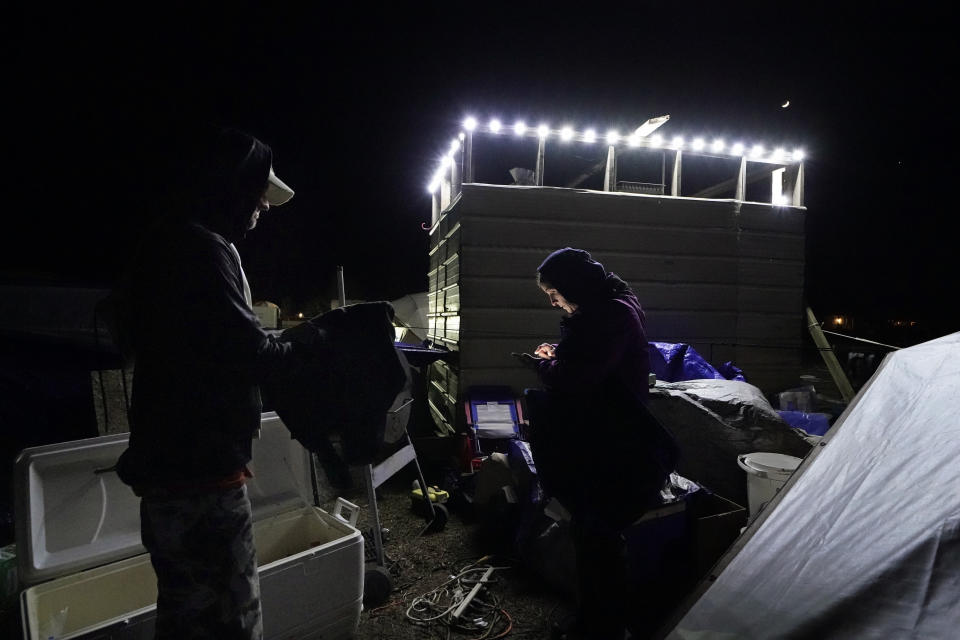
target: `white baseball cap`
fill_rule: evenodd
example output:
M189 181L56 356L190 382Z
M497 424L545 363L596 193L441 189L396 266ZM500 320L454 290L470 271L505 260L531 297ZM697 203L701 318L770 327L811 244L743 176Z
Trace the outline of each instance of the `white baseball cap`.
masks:
M295 192L291 188L278 178L274 172L272 165L269 172L266 194L266 200L272 206L279 206L286 203L293 197Z

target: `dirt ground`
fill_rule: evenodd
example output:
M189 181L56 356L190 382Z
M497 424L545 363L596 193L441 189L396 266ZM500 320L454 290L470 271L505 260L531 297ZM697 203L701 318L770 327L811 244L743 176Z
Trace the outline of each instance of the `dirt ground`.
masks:
M410 492L415 473L412 464L379 487L377 502L382 527L388 530L384 547L394 588L386 602L376 605L368 603L364 606L356 640L367 640L391 638L417 640L456 638L523 638L533 640L549 640L552 625L570 615L572 604L563 594L549 590L542 581L522 569L516 559L495 553L478 528L477 523L465 513L454 509L442 531L423 532L429 520L413 511ZM496 567L484 598L495 602L502 613L487 631L462 632L438 622L427 625L413 623L407 617L407 611L413 601L447 581L452 575L474 563ZM365 487L361 481L352 489L339 494L362 508L357 527L368 533L373 522ZM337 496L330 493L321 496L322 508L331 511Z

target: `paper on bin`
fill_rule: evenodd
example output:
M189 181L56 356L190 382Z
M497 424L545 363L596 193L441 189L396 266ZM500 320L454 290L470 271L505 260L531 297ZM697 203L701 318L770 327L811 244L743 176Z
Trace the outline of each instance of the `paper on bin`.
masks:
M516 432L516 425L510 410L511 404L492 403L476 404L476 411L477 418L474 427L478 437L495 438L506 438L513 437Z

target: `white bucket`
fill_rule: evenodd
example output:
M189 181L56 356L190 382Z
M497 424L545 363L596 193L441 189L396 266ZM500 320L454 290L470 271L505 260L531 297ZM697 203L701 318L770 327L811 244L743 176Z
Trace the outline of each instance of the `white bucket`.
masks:
M783 454L764 452L756 452L737 456L738 465L747 473L748 502L749 514L751 519L774 497L779 489L785 484L802 460L796 457Z

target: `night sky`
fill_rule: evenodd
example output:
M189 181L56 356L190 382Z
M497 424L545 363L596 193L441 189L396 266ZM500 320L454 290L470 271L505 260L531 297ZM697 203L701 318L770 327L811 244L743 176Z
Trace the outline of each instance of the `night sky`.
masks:
M763 141L807 150L807 297L816 312L919 320L939 335L960 328L943 299L957 289L952 236L955 127L949 102L957 59L956 38L945 18L914 2L910 14L821 13L800 3L758 4L706 14L697 3L653 5L582 4L574 13L559 4L479 4L457 9L453 3L417 3L418 9L372 6L308 11L273 8L208 10L162 4L163 9L13 9L4 61L8 182L0 280L111 286L145 226L167 207L190 129L210 122L245 129L273 147L276 172L298 192L290 204L269 212L239 248L255 294L293 311L335 297L335 265L345 265L348 298L391 299L426 288L430 200L425 185L464 116L629 130L650 117L671 114L661 133Z

